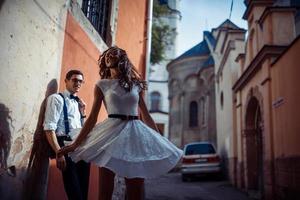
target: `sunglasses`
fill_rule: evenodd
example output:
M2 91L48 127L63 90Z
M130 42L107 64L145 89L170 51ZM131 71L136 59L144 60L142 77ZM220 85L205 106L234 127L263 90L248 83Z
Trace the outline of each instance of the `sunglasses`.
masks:
M77 83L78 81L79 84L83 84L84 82L85 81L80 79L74 78L70 80L74 83Z

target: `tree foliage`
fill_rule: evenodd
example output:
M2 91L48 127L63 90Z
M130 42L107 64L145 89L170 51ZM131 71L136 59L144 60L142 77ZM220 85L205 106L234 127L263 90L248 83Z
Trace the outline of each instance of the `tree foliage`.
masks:
M151 55L150 60L151 64L157 64L164 60L165 58L165 52L167 47L172 44L172 38L175 34L176 30L172 28L167 24L163 21L163 17L165 17L169 14L171 13L171 12L166 5L160 5L158 1L159 0L154 0L153 5L153 19L152 28L151 49Z

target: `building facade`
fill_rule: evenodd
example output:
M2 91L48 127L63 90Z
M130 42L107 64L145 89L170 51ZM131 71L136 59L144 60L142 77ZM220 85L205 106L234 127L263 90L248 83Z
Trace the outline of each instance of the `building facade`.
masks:
M223 173L233 182L235 178L234 168L236 160L237 149L235 143L236 136L234 134L234 122L233 95L232 89L233 83L237 80L239 65L234 61L239 54L244 52L246 30L243 29L235 25L234 23L227 19L217 28L212 30L213 37L216 38L216 43L213 51L213 55L215 62L215 67L214 71L215 75L216 109L217 144L218 153L220 154L222 162Z
M44 98L55 92L64 90L64 77L66 72L71 69L80 69L85 74L85 82L79 95L87 102L87 111L90 111L93 99L93 89L97 80L99 79L97 62L100 54L110 46L117 45L127 51L129 57L140 73L144 74L145 68L147 25L147 11L150 0L133 1L127 0L98 1L78 0L61 0L49 1L45 0L35 1L28 0L20 1L0 1L0 45L6 51L1 51L0 58L2 64L0 76L2 83L0 87L1 94L0 99L1 135L0 154L1 158L0 162L0 193L1 199L22 199L22 192L26 175L26 169L33 141L33 135L38 119L40 106ZM45 188L43 199L66 199L61 176L55 165L55 161L50 161L48 181L44 183ZM98 193L98 169L93 166L91 171L89 199L97 199ZM103 120L107 112L102 108L99 117L99 121ZM16 169L16 174L14 177L14 169ZM8 170L12 166L16 167Z
M169 75L166 67L169 62L176 57L177 41L177 35L176 31L180 17L179 13L174 11L177 11L179 6L179 0L168 0L167 5L169 8L170 12L160 17L161 23L168 25L171 30L174 30L174 34L170 37L171 41L169 41L170 44L166 48L164 53L165 59L160 62L159 64L151 65L148 80L148 86L147 101L148 107L150 111L150 114L154 120L161 132L163 136L169 138L169 116L168 83Z
M236 176L236 185L259 198L268 199L296 199L300 198L300 192L299 188L300 182L299 173L300 150L298 142L300 141L299 133L300 129L298 120L300 111L300 90L297 86L300 69L297 63L299 58L300 46L299 33L297 27L297 7L292 3L297 3L297 1L276 1L268 0L264 1L252 0L250 1L245 1L247 8L244 14L244 19L248 21L248 36L245 48L245 53L237 56L237 61L240 66L238 73L238 80L233 84L234 98L234 127L236 138L237 157Z
M181 147L190 142L201 141L210 141L216 144L216 134L215 111L215 96L214 73L214 61L211 53L212 51L210 47L214 47L215 40L212 36L211 33L206 31L204 34L203 41L173 60L166 66L169 73L169 80L168 84L169 92L169 118L169 139L178 146Z

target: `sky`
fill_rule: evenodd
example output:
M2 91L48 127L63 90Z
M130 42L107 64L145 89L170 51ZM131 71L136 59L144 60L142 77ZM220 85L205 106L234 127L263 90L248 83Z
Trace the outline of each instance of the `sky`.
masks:
M203 37L203 31L207 30L211 32L211 29L219 26L224 21L229 18L231 3L232 0L179 0L179 11L181 12L182 18L178 26L178 39L176 55L179 56L183 53L202 41ZM244 4L244 0L233 0L233 7L231 17L231 21L237 25L242 28L247 29L247 23L242 17L246 8Z

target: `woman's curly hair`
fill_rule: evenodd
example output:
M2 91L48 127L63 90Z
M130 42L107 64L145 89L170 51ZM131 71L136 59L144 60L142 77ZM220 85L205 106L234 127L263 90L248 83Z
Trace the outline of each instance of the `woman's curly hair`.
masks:
M134 84L138 85L141 90L145 90L147 89L147 85L146 81L142 80L141 76L133 65L130 61L127 55L126 51L116 46L114 46L109 48L105 51L99 57L98 63L100 70L99 72L101 79L110 79L111 77L110 69L106 65L105 60L105 56L109 54L113 54L113 55L118 57L118 60L115 67L116 67L118 71L117 76L118 77L120 86L124 88L125 90L129 92L132 88Z

